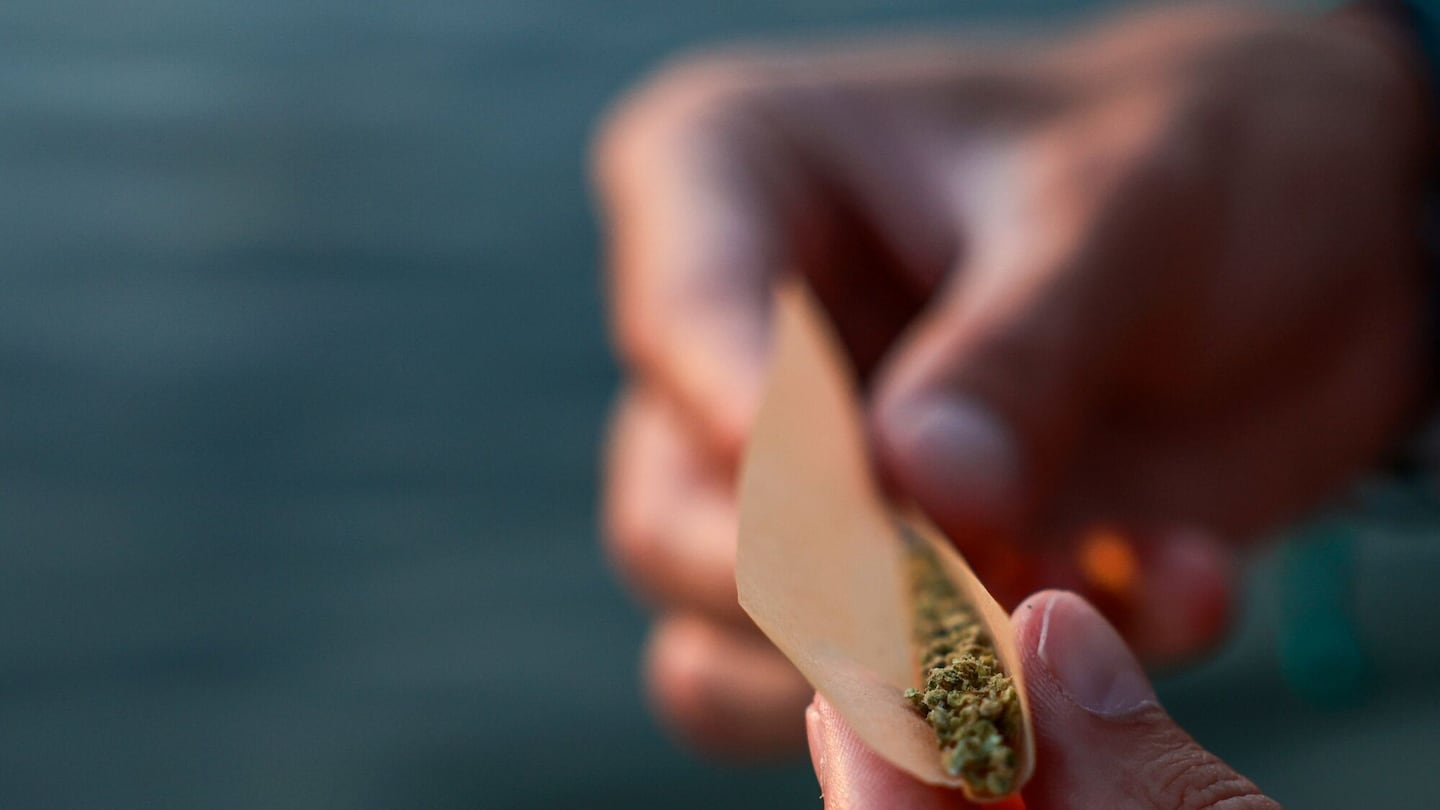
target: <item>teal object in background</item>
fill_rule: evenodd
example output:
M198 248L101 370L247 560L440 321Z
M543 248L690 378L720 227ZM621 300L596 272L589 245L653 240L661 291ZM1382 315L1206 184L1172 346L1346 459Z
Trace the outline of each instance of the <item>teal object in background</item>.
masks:
M1434 473L1416 472L1370 480L1357 487L1343 506L1288 533L1277 553L1275 585L1279 595L1277 650L1287 682L1299 694L1320 705L1345 708L1359 705L1372 691L1388 689L1386 679L1405 681L1410 663L1424 670L1440 657L1440 601L1433 598L1440 574L1440 487Z
M1281 549L1278 587L1282 598L1278 652L1286 680L1298 693L1324 706L1364 700L1368 662L1354 620L1355 544L1361 540L1356 526L1339 518L1302 531Z
M1440 0L1404 0L1416 25L1416 39L1426 54L1426 58L1430 66L1430 75L1431 89L1440 88Z

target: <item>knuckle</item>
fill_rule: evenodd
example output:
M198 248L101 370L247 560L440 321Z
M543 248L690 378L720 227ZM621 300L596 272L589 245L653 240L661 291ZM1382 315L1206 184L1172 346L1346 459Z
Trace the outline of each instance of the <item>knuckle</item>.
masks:
M662 517L656 513L653 499L644 497L643 484L637 477L635 469L643 454L643 415L639 411L640 404L632 394L617 411L612 420L607 451L605 485L602 513L602 545L615 571L632 586L642 587L651 579L664 547Z
M1065 423L1049 411L1058 403L1078 405L1080 375L1085 364L1074 353L1094 348L1074 308L1056 299L1063 293L1053 292L1044 300L1038 300L1028 305L1023 313L1006 322L997 323L991 330L977 338L968 362L955 372L954 383L957 389L969 392L1015 423L1020 435L1033 437L1034 441L1048 441L1048 432ZM1015 381L1020 370L1028 377L1020 385Z
M663 533L658 518L642 508L611 495L608 499L605 518L604 546L613 567L631 586L647 589L664 551Z
M758 111L773 88L764 59L751 55L718 51L681 56L654 72L605 114L592 141L591 172L602 191L618 183L637 166L678 147L701 140L725 144L739 128L754 126Z
M1148 88L1119 95L1096 109L1083 111L1062 130L1063 136L1055 151L1047 188L1067 198L1092 201L1104 209L1115 202L1187 199L1215 183L1217 156L1233 138L1233 114L1229 101L1201 88L1163 88Z
M644 372L663 367L664 326L652 309L633 305L628 299L620 298L615 303L616 311L611 323L612 340L619 359L632 370Z
M691 622L670 621L657 627L647 650L646 671L647 690L654 710L668 726L692 744L704 747L721 741L723 736L717 702L713 694L717 684L713 672L716 653L712 640Z
M1213 179L1216 153L1230 138L1233 117L1230 102L1214 93L1198 90L1162 104L1161 120L1141 145L1136 168L1141 184L1160 193L1183 194L1201 189Z
M1166 720L1166 728L1155 733L1149 767L1149 777L1141 782L1146 785L1144 806L1169 810L1279 810L1279 804L1262 794L1252 782L1237 773L1217 757L1183 734L1177 735Z

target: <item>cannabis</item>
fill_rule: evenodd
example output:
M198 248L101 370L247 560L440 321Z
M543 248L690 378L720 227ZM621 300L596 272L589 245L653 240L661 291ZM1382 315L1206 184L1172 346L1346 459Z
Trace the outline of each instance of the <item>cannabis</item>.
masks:
M998 662L993 641L988 637L974 607L963 598L943 570L934 550L918 538L910 538L908 567L913 607L913 635L924 680L923 688L906 689L904 696L935 732L944 768L952 775L960 777L976 797L998 797L1010 793L1017 777L1016 735L1022 724L1020 704L1014 683Z

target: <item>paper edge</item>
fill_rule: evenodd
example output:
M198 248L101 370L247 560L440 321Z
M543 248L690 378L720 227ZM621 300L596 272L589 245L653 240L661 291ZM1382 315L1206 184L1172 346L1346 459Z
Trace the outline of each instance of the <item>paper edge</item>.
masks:
M869 467L865 472L870 491L892 535L897 562L902 568L905 543L901 526L906 526L934 548L947 574L976 608L995 646L998 659L1016 684L1021 707L1021 722L1016 781L1012 792L996 797L975 797L963 780L944 771L937 749L920 764L889 758L878 750L885 747L870 737L868 727L851 724L862 741L890 764L926 784L960 790L970 802L993 803L1017 797L1035 770L1033 723L1022 660L1015 643L1008 612L986 590L953 545L938 528L912 508L900 509L882 496ZM860 398L853 368L844 360L838 337L809 290L796 281L778 285L775 297L775 356L777 361L797 327L811 329L841 378L837 382L849 394L844 409L863 426L863 412L859 410ZM799 668L803 657L809 665L822 658L834 658L853 665L856 672L893 687L888 680L860 665L858 660L826 649L799 651L776 639L773 627L764 615L757 615L750 590L736 577L740 605L762 631ZM739 490L742 496L740 519L742 541L737 548L737 574L742 568L747 522L744 495L753 484L752 448L747 448L741 465ZM900 688L892 704L917 724L933 739L933 731L906 706ZM764 418L770 390L781 363L772 364L759 418ZM901 604L910 605L909 585L902 576L894 582ZM911 657L915 653L909 622L899 630ZM817 692L829 696L826 688L805 676ZM839 665L835 670L847 678L855 674ZM794 315L804 320L796 324ZM836 710L846 716L837 704Z

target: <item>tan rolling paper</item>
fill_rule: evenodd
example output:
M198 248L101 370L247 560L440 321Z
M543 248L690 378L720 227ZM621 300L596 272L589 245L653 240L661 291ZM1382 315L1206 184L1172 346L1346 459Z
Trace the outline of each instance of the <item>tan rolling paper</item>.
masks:
M883 498L871 474L858 395L852 374L822 312L803 288L791 284L778 293L775 317L775 351L769 385L746 455L740 487L740 535L736 574L740 602L761 629L881 757L928 783L966 787L942 767L934 731L911 708L902 693L917 683L917 657L911 637L912 610L901 526L933 547L951 581L978 610L1002 664L1018 689L1023 720L1016 744L1016 793L1033 771L1033 744L1029 709L1007 614L991 597L950 544L921 517L900 512Z

